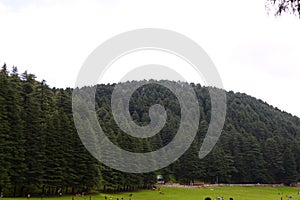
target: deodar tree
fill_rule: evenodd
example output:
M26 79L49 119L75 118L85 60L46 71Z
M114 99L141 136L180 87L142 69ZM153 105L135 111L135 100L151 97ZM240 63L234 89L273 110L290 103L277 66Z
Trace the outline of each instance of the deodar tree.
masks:
M284 13L293 14L299 17L300 17L300 0L267 0L266 3L266 7L269 11L273 9L274 9L276 17L277 16L279 16L283 14Z

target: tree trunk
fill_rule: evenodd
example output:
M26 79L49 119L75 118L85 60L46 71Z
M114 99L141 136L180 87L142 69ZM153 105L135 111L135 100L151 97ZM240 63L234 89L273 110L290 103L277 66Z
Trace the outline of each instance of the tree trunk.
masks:
M13 193L13 197L16 197L16 191L17 187L15 183ZM0 190L1 192L1 188Z

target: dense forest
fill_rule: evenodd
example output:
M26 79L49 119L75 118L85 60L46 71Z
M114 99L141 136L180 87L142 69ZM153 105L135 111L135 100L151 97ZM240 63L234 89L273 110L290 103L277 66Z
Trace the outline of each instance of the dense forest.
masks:
M72 113L72 88L63 89L51 88L43 81L37 81L35 75L26 72L19 74L16 66L9 70L4 64L0 72L0 190L7 196L22 196L27 193L53 195L61 188L64 193L73 193L84 190L130 190L150 186L156 182L156 175L162 174L165 180L187 184L196 181L202 181L210 183L284 183L288 184L299 181L300 175L300 119L271 106L264 102L242 93L227 92L227 116L221 137L211 153L203 159L199 159L198 154L210 122L210 99L208 88L199 85L191 84L197 96L200 107L200 116L199 128L195 139L188 151L174 163L167 167L158 171L144 174L130 174L111 169L100 163L90 155L81 142L74 125ZM151 105L158 103L164 106L167 112L167 122L158 135L145 139L138 139L128 135L120 130L114 121L110 105L110 98L115 84L97 85L96 102L97 113L100 125L113 143L129 151L136 152L142 152L155 150L169 143L177 132L180 116L180 107L178 101L171 91L157 84L147 84L135 91L130 101L129 111L134 121L141 126L149 123L149 117L148 112Z

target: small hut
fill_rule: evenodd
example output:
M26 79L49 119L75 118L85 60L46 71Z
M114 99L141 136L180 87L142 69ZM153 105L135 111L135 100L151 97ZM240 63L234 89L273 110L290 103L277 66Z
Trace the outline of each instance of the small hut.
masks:
M164 184L164 180L162 175L157 175L157 184Z

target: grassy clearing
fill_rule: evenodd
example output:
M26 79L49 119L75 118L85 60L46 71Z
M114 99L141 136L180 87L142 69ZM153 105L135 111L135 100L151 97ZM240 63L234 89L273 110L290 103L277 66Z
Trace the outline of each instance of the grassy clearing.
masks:
M157 191L146 191L133 192L132 200L204 200L205 197L210 197L215 200L218 195L224 197L224 200L228 200L231 196L235 200L280 200L282 195L282 200L287 200L286 195L291 195L294 197L290 200L300 200L300 194L297 194L298 190L297 188L287 187L217 187L213 188L164 188L160 189L165 193L162 195ZM121 200L122 196L125 200L129 200L129 193L104 194L102 193L100 194L92 195L92 200L104 200L106 195L108 200L110 196L115 200L118 198ZM48 198L43 199L45 200L72 200L72 196L62 196L64 197ZM27 200L27 198L4 198L1 200ZM75 197L75 200L90 200L89 196L84 197ZM41 200L41 198L32 198L29 200Z

